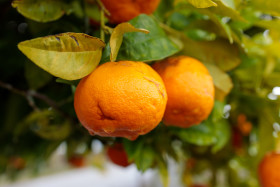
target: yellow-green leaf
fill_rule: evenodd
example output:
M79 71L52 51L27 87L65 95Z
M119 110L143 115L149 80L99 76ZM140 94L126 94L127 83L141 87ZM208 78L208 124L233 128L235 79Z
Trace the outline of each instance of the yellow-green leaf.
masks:
M221 70L216 66L212 64L205 63L205 65L209 71L211 75L213 78L214 84L217 89L226 95L230 92L233 86L232 80L231 79L228 74L227 74ZM220 92L219 94L221 94Z
M65 9L64 11L66 5L60 0L15 0L12 2L12 6L17 9L18 12L27 18L40 22L47 22L56 20L63 16L65 12Z
M269 13L273 15L278 16L280 15L280 5L279 0L252 0L248 2L250 3L249 6L251 4L254 8L264 12L267 13Z
M217 6L217 4L211 0L175 0L175 5L176 5L181 2L186 1L193 5L194 7L199 8L206 8L214 6Z
M79 79L87 75L93 71L100 61L102 53L102 49L105 45L103 41L98 38L92 37L88 35L80 33L64 33L55 35L43 37L25 41L18 44L18 48L32 61L37 65L46 71L55 76L64 79L68 80L72 80Z
M255 25L257 25L257 26L269 29L274 29L272 30L280 31L280 19L273 19L271 20L261 20L256 22Z
M242 22L246 21L245 20L240 14L238 11L233 8L234 7L233 5L229 5L227 4L223 1L216 1L216 2L218 6L216 7L210 7L209 10L213 13L220 14L218 15L229 17L233 19L234 20L244 21Z
M45 139L52 140L61 140L66 138L70 134L71 130L71 125L70 121L69 121L56 113L55 111L51 110L45 110L41 111L37 111L33 112L25 119L24 123L26 123L26 125L29 125L31 130L39 136Z
M218 39L220 40L210 41L194 41L190 39L186 38L184 40L185 44L184 49L183 48L184 53L188 55L196 58L203 62L217 65L220 69L224 71L228 71L233 69L239 65L241 61L239 57L239 50L236 44L229 44L226 40Z
M115 61L117 57L118 53L119 50L123 40L123 35L128 32L142 32L148 34L149 32L148 30L144 29L140 29L136 28L132 25L129 23L125 22L120 24L115 27L110 38L110 49L111 47L110 61Z

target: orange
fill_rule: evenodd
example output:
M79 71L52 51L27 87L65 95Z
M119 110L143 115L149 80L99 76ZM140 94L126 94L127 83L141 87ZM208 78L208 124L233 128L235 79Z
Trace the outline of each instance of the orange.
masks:
M151 14L155 11L158 6L160 2L160 0L101 0L104 6L110 13L110 15L108 15L109 21L112 23L119 23L128 21L136 17L140 14L144 13L145 14Z
M259 178L262 185L262 187L279 187L280 185L280 153L272 152L267 154L266 154L264 158L262 160L259 166L259 171L258 169L259 174Z
M164 82L168 96L168 100L165 113L163 118L164 124L169 125L176 126L185 128L200 123L208 117L213 107L214 103L214 86L212 78L209 73L206 67L202 63L195 59L185 56L178 57L173 57L156 63L152 66L159 74L162 78Z
M131 164L128 160L127 154L126 153L122 144L118 143L117 143L112 146L108 147L107 151L107 155L111 161L115 164L120 166L125 167L129 166Z
M79 120L84 127L92 134L96 134L101 136L124 137L133 140L139 135L146 134L156 127L162 119L166 105L167 100L167 96L163 81L159 75L148 65L142 62L122 61L118 62L109 62L101 65L89 75L81 80L76 89L74 100L74 107Z

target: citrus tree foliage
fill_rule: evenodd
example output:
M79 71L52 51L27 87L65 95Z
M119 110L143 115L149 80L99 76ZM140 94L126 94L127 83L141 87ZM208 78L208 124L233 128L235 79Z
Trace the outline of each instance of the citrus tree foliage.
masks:
M15 158L23 159L27 170L40 171L40 163L44 163L58 146L65 141L67 145L67 157L75 155L80 144L85 146L84 155L90 152L92 140L99 140L106 146L115 142L122 142L130 160L136 164L139 170L144 171L150 168L158 168L163 178L164 184L168 183L167 161L169 157L183 165L182 179L187 185L195 183L194 175L198 175L207 170L213 171L212 178L202 182L226 186L258 186L257 171L258 163L265 153L274 149L273 126L279 122L279 100L277 96L277 86L280 86L280 19L280 3L275 0L162 0L154 15L142 14L126 23L115 25L109 23L100 8L99 1L89 0L14 0L11 6L10 1L2 0L0 8L1 33L0 46L0 94L1 98L0 117L1 129L0 134L0 171L14 177L22 168L15 164ZM156 61L175 55L187 55L198 59L205 64L213 78L215 86L216 100L214 108L209 118L199 125L185 129L165 126L162 122L149 134L141 136L134 141L118 138L106 138L89 135L77 120L73 107L73 96L76 86L80 79L94 70L97 65L112 60L124 60L141 61L151 64ZM216 180L218 175L223 175L227 182ZM240 116L245 116L246 120L241 123ZM239 170L245 173L240 177Z

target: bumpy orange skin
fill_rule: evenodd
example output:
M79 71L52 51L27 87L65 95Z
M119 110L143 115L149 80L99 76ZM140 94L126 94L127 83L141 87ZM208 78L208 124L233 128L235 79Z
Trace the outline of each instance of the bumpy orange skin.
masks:
M118 143L117 143L115 144L107 149L107 155L111 161L115 164L120 166L125 167L129 166L132 163L128 162L128 158L126 153L124 149L122 144Z
M148 65L142 62L121 61L119 62L109 62L100 66L89 75L81 80L76 89L74 100L74 107L78 118L83 126L92 134L96 134L101 136L124 137L132 140L137 138L140 135L146 134L156 127L162 119L166 105L167 100L167 96L163 81L159 75Z
M111 13L108 17L111 23L119 23L128 21L132 19L142 13L146 14L150 14L154 12L158 6L160 2L160 0L101 0L106 9Z
M164 82L168 96L168 100L166 109L163 120L166 125L176 126L184 128L200 123L208 117L213 107L214 103L214 86L212 78L204 65L196 59L184 56L180 56L167 59L156 63L152 66L159 74L162 78Z
M265 155L265 156L262 160L259 166L259 171L258 169L259 174L259 178L262 185L262 187L279 187L280 185L280 153L272 152Z

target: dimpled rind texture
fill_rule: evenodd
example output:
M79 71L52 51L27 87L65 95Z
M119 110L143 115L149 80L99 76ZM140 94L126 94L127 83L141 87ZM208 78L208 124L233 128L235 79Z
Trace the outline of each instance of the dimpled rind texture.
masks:
M214 85L213 80L206 67L199 61L193 58L188 57L184 56L178 57L173 57L156 63L152 66L159 74L162 78L164 82L168 96L168 100L166 110L164 115L163 120L166 125L175 126L185 128L189 127L193 125L199 124L208 117L211 112L213 108L214 102Z
M155 11L158 6L160 2L160 0L101 0L106 9L111 13L108 17L111 23L120 23L128 21L136 17L140 14L151 14Z
M148 65L142 62L121 61L119 62L109 62L101 65L89 75L81 80L76 89L74 100L74 107L79 120L84 127L92 134L96 134L101 136L124 137L132 140L137 138L140 135L146 134L156 127L162 119L165 109L167 100L167 96L163 81L159 75Z
M261 184L262 187L280 187L280 153L272 152L267 154L266 154L264 158L262 160L259 166L259 177Z

